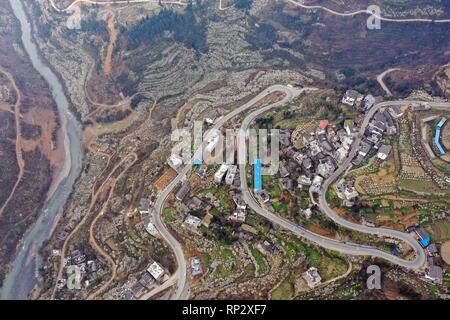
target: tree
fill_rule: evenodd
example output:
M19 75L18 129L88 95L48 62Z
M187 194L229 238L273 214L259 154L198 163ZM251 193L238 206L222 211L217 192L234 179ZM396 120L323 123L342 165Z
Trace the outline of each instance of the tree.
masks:
M235 4L234 4L236 8L240 9L249 10L251 7L253 0L235 0Z

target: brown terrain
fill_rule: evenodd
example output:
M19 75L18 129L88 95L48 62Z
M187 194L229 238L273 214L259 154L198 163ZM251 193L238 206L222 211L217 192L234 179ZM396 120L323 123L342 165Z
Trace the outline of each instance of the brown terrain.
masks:
M33 68L21 45L19 34L20 28L11 11L7 2L1 2L0 7L0 40L0 89L2 93L0 101L0 240L0 284L8 270L8 264L14 256L20 240L27 229L35 220L43 204L52 181L52 176L61 163L62 154L58 147L59 121L56 112L56 107L46 83Z
M127 34L119 32L119 20L114 6L106 7L108 13L107 20L102 16L103 34L93 32L87 34L92 42L101 42L99 53L87 49L95 61L85 82L84 93L89 106L83 117L83 146L94 155L101 154L106 160L97 172L90 173L86 165L85 171L91 175L92 186L84 190L87 195L85 202L72 196L68 203L66 212L56 230L64 228L64 223L70 226L69 236L60 243L63 247L55 246L55 234L46 249L61 248L61 256L53 261L51 283L62 277L64 270L63 262L73 249L88 246L109 269L104 282L88 294L87 298L100 298L120 278L128 275L118 271L125 245L118 237L103 241L101 231L113 214L122 215L140 198L148 196L142 192L145 183L151 183L158 192L173 178L174 171L167 171L155 182L145 174L156 167L154 162L150 162L150 142L157 145L158 139L162 140L161 128L167 130L168 120L177 113L177 108L185 103L180 99L175 103L166 103L163 98L172 97L165 91L158 101L158 109L155 100L145 121L132 106L131 99L141 93L138 84L159 77L172 79L173 74L184 67L179 61L188 60L180 53L170 60L155 73L146 74L143 66L150 65L153 58L160 60L159 50L165 46L160 43L143 44L134 49L126 50ZM404 64L405 69L414 70L419 65L440 66L448 56L445 42L450 36L449 31L433 25L424 27L386 23L380 32L366 32L364 16L347 19L322 14L312 17L305 17L305 11L288 6L290 10L276 9L279 3L269 4L255 20L260 24L272 25L281 30L273 42L286 49L291 49L305 55L304 61L299 61L277 49L260 50L257 45L261 39L251 37L253 31L249 26L247 41L268 60L280 56L288 62L286 68L302 70L307 64L325 72L335 87L335 72L351 67L355 75L347 78L342 86L356 86L364 83L392 65ZM35 150L48 161L48 167L58 160L47 151L53 144L38 143L31 139L15 138L17 134L10 127L18 113L8 105L0 104L0 111L10 119L4 126L10 130L10 139L20 141L21 151ZM20 178L19 152L15 152L9 149L10 156L16 164L15 174L8 183L13 186L18 180L23 181L26 177ZM97 137L112 136L121 138L117 148L103 148ZM20 108L24 121L30 124L39 123L39 117L24 111L22 104ZM85 206L86 212L69 222L72 208ZM111 208L113 203L121 201L125 194L132 194L131 200L124 201L121 210ZM195 68L201 69L199 54L192 58L191 72ZM67 297L54 286L49 292L53 298ZM191 83L176 84L168 81L169 86L194 87ZM133 183L120 181L121 175L133 177ZM329 236L326 230L313 226L313 231ZM53 127L41 125L41 137ZM22 82L16 79L22 98L27 97L21 86ZM72 2L68 0L57 2L59 7L64 7ZM413 73L407 77L408 83L418 81ZM259 103L266 103L280 98L274 95ZM287 15L294 17L298 24L286 19ZM22 125L17 130L22 136L25 129ZM441 36L437 39L428 36L435 33ZM122 141L134 141L134 145L126 143ZM174 91L174 96L184 91ZM161 89L165 82L158 83ZM147 49L151 54L143 54ZM201 75L207 77L209 71ZM247 23L252 27L256 23ZM25 158L25 174L27 164Z
M111 74L112 70L112 61L111 63L113 53L114 45L117 38L117 31L116 31L114 23L116 15L116 11L111 9L110 5L109 8L108 6L110 16L108 20L108 30L110 38L110 41L108 45L107 52L104 63L103 67L103 71L105 76L109 76Z
M317 5L324 6L339 12L353 12L359 10L363 10L367 9L369 5L377 5L381 7L382 11L388 11L390 14L385 16L391 17L392 15L391 11L396 8L401 9L408 9L415 14L405 15L407 16L428 18L430 15L423 12L416 12L409 8L414 8L417 6L424 6L431 5L435 6L437 1L431 0L412 0L406 1L384 0L347 0L343 1L327 0L306 0L302 1L294 0L298 2L302 2L306 5ZM444 2L436 6L442 10L442 14L436 14L437 18L441 16L446 17L444 13L449 13L450 9L449 5Z

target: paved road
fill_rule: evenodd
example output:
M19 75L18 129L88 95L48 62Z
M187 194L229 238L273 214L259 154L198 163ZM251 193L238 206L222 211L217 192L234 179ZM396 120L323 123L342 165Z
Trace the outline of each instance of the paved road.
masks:
M359 10L352 12L346 12L344 13L335 11L326 7L317 5L305 5L296 1L292 0L286 0L296 6L301 7L305 9L316 9L323 10L334 15L338 16L349 17L361 14L373 15L371 11L367 10ZM401 19L397 18L386 18L378 15L374 15L375 17L383 21L398 22L402 23L417 22L426 22L431 23L429 22L442 23L450 23L450 19L432 19L410 18L405 18Z
M329 206L326 200L326 192L332 183L338 179L351 165L351 162L358 152L361 141L368 124L378 110L390 106L400 106L413 103L421 103L420 101L406 100L399 101L388 101L377 104L371 109L364 119L357 137L347 158L337 170L324 182L319 198L319 206L326 215L335 222L347 228L360 232L389 237L396 238L409 244L416 253L416 258L411 266L413 269L417 269L424 264L426 258L423 250L419 243L412 237L406 233L390 229L380 228L375 228L353 223L346 220L335 213ZM428 105L433 108L450 108L450 103L439 103L429 102Z
M362 245L334 240L315 234L292 222L275 215L271 212L261 207L250 192L247 184L245 172L245 165L240 165L240 175L243 198L256 213L264 217L273 223L278 225L320 246L331 250L335 250L345 254L354 255L365 255L379 257L399 265L412 269L418 269L425 263L423 250L418 251L419 255L414 261L408 261L392 255L370 246ZM192 164L187 164L183 168L171 183L162 192L155 203L154 216L155 225L163 237L168 243L175 254L178 266L176 273L177 279L177 288L176 293L171 297L174 299L187 299L189 296L189 288L186 281L187 277L186 263L181 245L170 233L164 223L161 216L166 199L179 183L186 179L186 175L192 169ZM213 129L219 129L228 121L240 113L250 108L265 96L274 92L281 92L285 94L284 98L278 102L259 109L255 111L245 118L240 129L245 131L249 124L261 114L274 108L281 107L304 91L309 90L314 90L314 88L306 88L301 90L280 85L275 85L265 90L245 104L221 118L213 127ZM379 104L372 109L373 110L366 118L364 127L366 126L370 119L374 115L375 111L384 106L395 105L403 105L409 101L402 101L400 102L387 102ZM242 157L245 153L244 143L239 142L238 157L242 162ZM431 106L450 107L449 103L442 103L436 104L430 103ZM194 155L193 159L200 158L201 150L197 150ZM390 236L395 236L397 231L391 230L386 230ZM378 235L380 231L371 229L367 231L372 234ZM344 171L344 167L340 167L336 176L338 176ZM204 141L208 141L209 134L207 132ZM406 242L418 243L408 238ZM332 180L327 180L328 186ZM355 142L360 144L360 140ZM342 223L347 225L347 221ZM406 234L401 233L402 237ZM333 211L332 214L337 216Z
M175 178L161 193L155 203L153 215L155 226L170 246L174 253L177 261L178 267L176 272L178 277L176 293L171 297L174 299L187 299L189 295L189 289L186 281L187 277L187 272L186 263L181 244L170 234L161 217L166 199L179 183L186 179L186 175L192 169L192 164L186 164ZM280 85L274 85L263 91L248 102L232 111L218 120L211 129L218 130L228 121L237 115L250 108L261 99L267 95L276 92L282 92L287 95L279 102L275 105L283 105L301 92L300 90ZM201 158L202 149L199 149L195 151L193 159ZM210 131L205 133L204 141L207 142L213 131Z
M117 4L131 4L146 3L154 1L156 4L156 0L121 0L107 1L85 0L74 0L69 6L64 9L60 9L55 5L54 0L49 0L52 7L58 12L67 12L71 10L74 6L80 3L100 5ZM293 0L286 0L294 5L301 7L305 9L317 9L326 11L334 15L346 17L349 17L362 14L374 15L369 10L359 10L352 12L341 13L328 8L323 6L313 5L305 5L301 3L297 2ZM383 21L398 22L404 23L415 22L425 22L446 23L450 23L450 19L432 19L410 18L398 19L400 18L386 18L381 16L373 15L378 18ZM185 5L187 4L180 1L162 1L161 4L168 4ZM219 10L224 10L230 7L222 8L222 0L219 0Z
M380 250L372 246L362 245L330 239L313 233L299 225L278 216L266 209L260 206L253 196L248 187L245 166L245 164L240 164L240 180L244 201L258 214L272 222L292 232L298 236L302 237L320 246L331 250L335 250L345 254L354 255L372 256L384 259L393 263L407 268L416 270L421 268L425 262L425 254L417 241L407 234L393 230L378 228L372 228L351 223L339 217L328 205L325 199L325 192L333 181L343 173L351 163L352 158L356 154L357 150L356 146L360 143L362 134L365 130L361 129L360 136L355 142L349 157L333 176L326 180L320 198L320 205L326 214L337 223L354 230L379 236L386 236L396 238L407 242L416 251L416 256L414 260L408 261ZM365 118L362 128L366 127L376 111L383 107L395 105L403 105L412 102L419 102L417 101L395 101L377 104ZM255 120L261 114L273 108L281 106L280 104L275 104L258 110L245 117L240 130L246 130L251 122ZM239 141L238 157L242 157L245 152L245 141ZM433 107L450 107L450 103L428 103Z

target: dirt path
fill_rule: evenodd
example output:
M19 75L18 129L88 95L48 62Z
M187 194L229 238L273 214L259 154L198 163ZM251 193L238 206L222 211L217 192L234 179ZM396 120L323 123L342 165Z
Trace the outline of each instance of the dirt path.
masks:
M353 267L351 261L348 260L348 267L347 271L343 274L331 279L324 282L320 284L320 288L321 287L325 286L331 283L347 277L351 272Z
M10 105L6 103L0 101L0 110L14 114L14 111L12 110Z
M110 38L104 63L103 67L103 71L105 76L110 76L112 72L112 59L113 51L117 37L117 32L115 28L115 26L116 12L112 9L110 5L108 5L108 10L109 14L108 25L107 23L108 28L109 38Z
M100 194L104 189L104 187L110 184L112 182L110 180L115 171L124 163L126 162L129 156L133 156L135 159L132 163L136 161L138 154L132 153L127 157L123 158L111 171L97 190L91 189L91 201L89 206L88 211L83 218L70 233L65 240L61 251L59 267L57 277L57 281L62 278L62 275L64 267L65 254L70 241L77 232L84 224L89 217L92 210L97 201L97 199ZM56 293L57 287L55 284L52 294L52 298L53 300ZM126 170L129 168L127 166Z
M0 209L0 219L4 210L13 196L24 174L25 162L23 158L22 151L22 139L20 121L21 116L20 112L21 100L21 93L16 84L14 79L12 75L2 68L0 66L0 71L10 82L16 92L16 102L14 106L14 111L16 127L16 141L15 145L16 153L16 159L19 169L19 171L16 182L8 197Z
M400 201L411 202L428 203L428 200L421 198L406 198L398 196L390 195L381 195L373 198L372 196L370 199L373 200L375 199L386 200Z
M392 97L393 95L391 91L384 82L384 78L387 74L392 72L402 70L399 68L391 68L378 75L377 77L377 81L385 92L388 97Z
M103 285L97 290L89 295L87 299L93 299L105 290L113 282L116 277L117 273L117 266L112 258L97 242L95 238L94 231L95 225L97 222L103 215L105 211L111 197L113 195L115 186L119 178L131 167L132 167L137 160L138 159L137 154L134 153L130 155L133 156L133 159L127 166L119 175L119 176L110 183L110 189L109 194L107 199L103 205L101 210L97 216L93 220L89 228L89 241L92 247L109 262L112 267L112 274L110 279Z

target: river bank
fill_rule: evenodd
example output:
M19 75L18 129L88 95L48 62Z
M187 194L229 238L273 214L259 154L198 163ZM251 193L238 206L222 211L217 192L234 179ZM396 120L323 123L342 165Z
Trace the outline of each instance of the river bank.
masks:
M52 184L48 193L47 200L37 220L33 226L27 233L22 242L22 246L11 266L10 271L5 279L1 292L1 299L26 299L29 293L37 283L36 273L38 264L38 250L51 233L66 202L72 191L73 186L81 169L82 152L80 142L81 130L76 118L71 112L70 104L60 80L51 68L44 62L36 45L33 41L32 30L32 24L27 16L21 1L10 0L9 2L16 18L20 22L22 44L35 70L43 77L50 87L53 98L56 103L61 123L62 141L65 153L64 165L60 168L59 172Z

